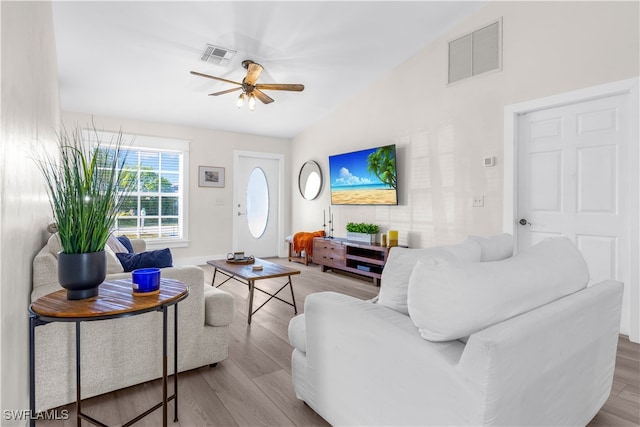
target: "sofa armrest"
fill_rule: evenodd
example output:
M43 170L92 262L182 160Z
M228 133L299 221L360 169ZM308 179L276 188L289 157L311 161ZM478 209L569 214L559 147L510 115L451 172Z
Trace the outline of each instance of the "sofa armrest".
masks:
M205 285L204 293L205 305L205 324L212 326L224 326L228 325L233 321L235 308L234 299L232 295L213 286Z
M472 382L486 389L484 423L494 425L544 425L557 424L557 420L564 420L571 425L586 425L602 406L610 394L615 364L623 287L622 283L610 280L587 288L490 327L471 335L459 364L460 372Z

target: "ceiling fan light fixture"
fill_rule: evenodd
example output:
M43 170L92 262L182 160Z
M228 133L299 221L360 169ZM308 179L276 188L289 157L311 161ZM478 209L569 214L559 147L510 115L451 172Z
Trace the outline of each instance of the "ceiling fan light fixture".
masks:
M236 105L238 109L241 109L243 107L245 95L244 93L241 93L237 101L236 100Z
M253 93L249 95L248 106L249 104L249 109L252 111L254 111L256 107L256 99Z

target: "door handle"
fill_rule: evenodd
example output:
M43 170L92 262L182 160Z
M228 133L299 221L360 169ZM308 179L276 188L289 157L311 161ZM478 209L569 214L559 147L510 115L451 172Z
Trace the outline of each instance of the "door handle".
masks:
M247 215L247 213L245 212L243 213L238 211L237 214L238 216Z
M530 226L532 225L527 219L523 218L519 220L519 224L524 226L528 225Z

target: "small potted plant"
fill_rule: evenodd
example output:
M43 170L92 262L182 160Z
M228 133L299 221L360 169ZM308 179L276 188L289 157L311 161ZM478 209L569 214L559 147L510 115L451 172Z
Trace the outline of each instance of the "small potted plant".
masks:
M377 235L379 232L379 226L375 224L365 223L359 223L349 222L346 226L347 236L347 240L361 242L369 244L375 244Z
M123 147L124 142L121 131L111 142L101 143L98 131L93 129L94 142L85 141L81 127L76 127L71 133L64 129L58 134L58 144L56 152L43 154L36 162L44 178L58 232L58 236L62 250L58 255L58 282L67 290L67 299L83 299L98 295L98 287L106 277L106 256L104 249L113 227L122 202L136 181L125 178L127 174L121 173L125 163L126 157Z

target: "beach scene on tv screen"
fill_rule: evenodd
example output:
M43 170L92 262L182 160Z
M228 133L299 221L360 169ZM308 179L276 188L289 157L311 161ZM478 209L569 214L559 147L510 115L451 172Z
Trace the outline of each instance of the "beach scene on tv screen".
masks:
M395 145L391 145L337 155L329 156L331 199L332 204L391 205L397 205L396 161L395 154Z

